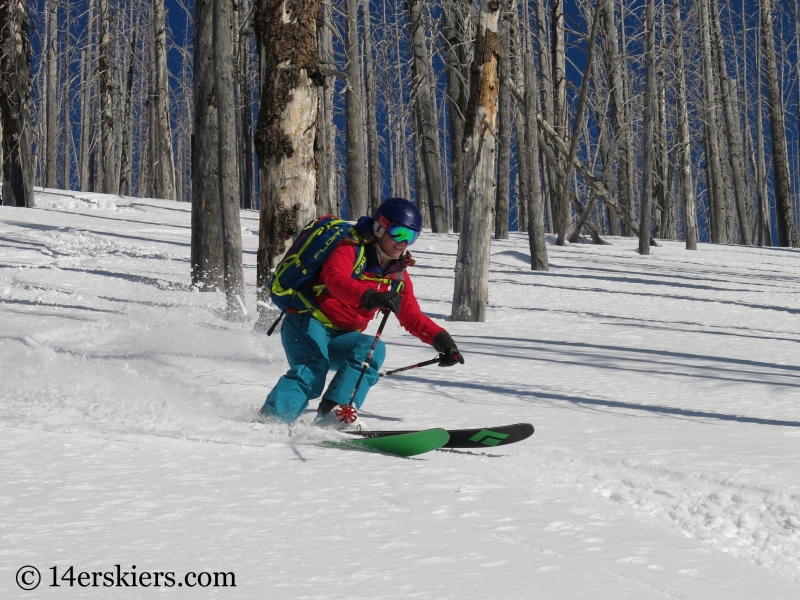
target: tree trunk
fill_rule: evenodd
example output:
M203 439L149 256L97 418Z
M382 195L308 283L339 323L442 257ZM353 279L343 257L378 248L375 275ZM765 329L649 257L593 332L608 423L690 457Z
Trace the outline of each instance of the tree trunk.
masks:
M2 143L0 179L2 183L2 206L34 207L34 176L31 140L31 92L32 86L30 60L30 44L28 36L28 17L24 3L13 0L0 0L0 81L0 139Z
M132 191L132 151L133 147L132 142L132 104L133 88L135 68L135 57L137 36L136 28L132 27L131 37L129 49L129 62L127 71L124 110L124 115L120 167L120 178L119 193L122 195L131 195Z
M226 314L228 320L241 321L245 315L241 228L239 209L239 182L236 147L236 119L234 98L233 29L235 21L233 17L233 5L227 0L214 0L213 52L214 78L217 104L218 140L218 183L221 208L223 240L224 282L227 305ZM313 127L311 137L313 145ZM169 165L164 164L165 171Z
M560 196L567 199L570 193L569 184L569 179L572 173L573 164L577 150L579 135L579 128L582 121L589 81L591 77L595 43L596 31L602 9L602 4L598 2L595 8L588 38L587 65L583 74L576 117L570 141L570 148L566 163ZM557 245L564 245L564 238L569 221L564 221L565 229L558 229Z
M761 23L766 65L769 117L772 146L773 169L778 246L798 247L798 238L797 229L794 221L784 110L778 79L778 69L772 21L771 0L762 0Z
M317 42L317 28L321 4L320 0L286 1L277 4L269 0L262 0L256 12L256 30L261 60L264 67L256 140L259 162L264 174L261 184L260 228L257 272L260 308L268 302L269 294L268 285L270 273L295 237L316 214L317 159L314 142L316 129L318 98L318 87L321 83ZM267 312L261 311L257 328L269 326Z
M517 231L527 231L528 227L529 200L528 181L532 158L527 142L528 138L524 95L525 91L524 56L529 24L521 26L518 13L519 2L515 0L508 0L509 11L510 83L511 100L515 103L513 109L516 145L517 149L517 166L516 185ZM533 61L533 53L529 58Z
M467 188L464 217L459 241L455 271L455 287L452 314L453 320L480 322L485 321L488 298L488 286L494 178L495 144L499 79L499 62L502 51L497 33L499 6L499 0L482 0L470 80L470 94L466 117L464 144L465 160L464 164Z
M423 228L431 228L431 221L429 207L429 191L424 163L424 152L422 146L422 136L420 132L422 128L419 117L419 113L416 109L412 108L412 113L414 156L415 203L421 215L422 219Z
M629 177L630 167L628 160L631 131L627 116L624 94L625 85L623 71L622 57L620 53L615 14L615 0L604 0L604 11L603 15L605 35L604 46L605 62L610 89L611 122L616 149L617 165L616 172L617 174L620 206L630 214L633 206L633 180ZM619 230L618 219L616 227L612 227L612 231Z
M506 6L501 11L499 26L499 33L502 52L500 59L499 75L500 79L498 120L498 155L497 180L495 206L495 239L508 239L509 229L510 196L511 140L510 72L510 41L508 0L502 0Z
M81 80L81 131L78 181L80 191L90 191L90 155L92 144L94 115L92 110L92 90L94 86L93 78L94 68L94 53L93 32L95 23L94 10L96 0L88 0L88 11L86 31L86 39L82 53Z
M151 34L150 87L148 102L150 129L148 133L150 153L151 176L149 180L149 189L147 193L148 197L176 200L174 157L171 130L169 105L170 104L166 54L166 37L164 0L152 0L151 25ZM232 53L232 48L226 52ZM218 101L221 94L217 94Z
M240 134L238 138L240 174L241 207L247 210L253 209L255 204L254 142L253 137L252 98L250 63L250 36L254 33L251 24L243 22L247 16L244 5L240 4L236 19L238 31L236 74L238 93L238 130Z
M567 93L565 33L564 0L552 0L552 43L553 103L553 116L552 125L559 136L563 139L567 140ZM563 246L565 233L572 221L570 201L569 177L566 177L556 191L553 204L554 230L558 235L558 244ZM559 167L562 172L566 173L563 162L563 158L559 158Z
M222 221L218 179L218 125L213 56L213 7L215 0L196 0L194 22L194 132L192 138L192 251L191 256L192 282L203 291L224 290L224 266Z
M763 122L762 87L761 83L763 70L762 49L762 30L759 24L757 30L756 68L757 75L755 89L756 87L757 133L757 164L756 169L758 205L758 246L772 246L771 219L771 214L767 186L767 172L765 156L765 148ZM759 23L761 22L761 7L759 3Z
M728 244L727 229L727 215L720 160L719 135L717 127L715 81L712 58L710 26L707 0L699 0L702 62L704 103L707 172L709 176L707 183L709 202L709 212L711 221L710 230L710 235L712 243Z
M454 232L460 232L465 190L463 167L463 143L464 121L468 83L462 80L465 60L465 37L464 33L466 25L465 12L468 6L465 0L446 0L443 8L444 30L447 73L447 82L451 165L452 191L452 223Z
M58 2L54 0L48 0L45 8L46 30L46 49L45 70L46 74L44 99L46 103L45 110L45 129L44 152L45 163L44 176L44 187L51 188L57 188L57 164L59 141L57 78L58 52Z
M112 95L113 83L111 72L111 45L110 18L108 0L98 0L101 29L99 71L101 114L101 164L103 180L102 187L103 193L112 194L117 192L118 188L115 184L114 140L113 101Z
M749 192L746 179L746 167L744 159L744 148L740 126L740 118L738 108L738 99L734 96L728 76L721 25L717 0L709 0L710 6L710 19L713 27L712 34L715 41L720 87L720 93L724 111L730 164L733 182L734 192L740 227L741 242L746 245L752 245L752 229L751 208L749 198Z
M424 23L423 0L409 0L408 5L411 42L413 58L412 62L414 77L412 88L416 90L416 98L414 109L418 116L417 123L421 146L421 163L416 166L423 168L431 225L433 232L447 232L448 228L442 181L441 158L439 151L437 118L431 88L431 70L430 58L427 47Z
M378 138L378 131L376 111L376 91L375 70L372 43L370 0L363 0L365 73L366 85L366 116L367 134L369 205L371 214L375 211L381 203L382 197L382 185Z
M655 147L654 130L657 106L657 86L655 68L655 41L654 0L646 0L645 9L645 64L646 70L644 127L643 145L644 163L643 167L644 181L640 205L639 254L644 255L650 255L651 206L654 183L654 163Z
M71 92L72 84L72 75L70 71L71 53L71 38L70 34L71 24L71 0L65 0L65 32L63 49L62 90L63 121L62 126L63 147L62 178L62 189L71 190L71 163L72 131L71 112L72 96Z
M315 151L318 157L318 191L317 216L322 216L328 214L338 215L338 197L336 183L336 167L335 163L336 149L336 127L334 123L334 102L335 76L327 76L324 80L324 85L318 88L318 97L317 139L315 143ZM327 3L323 3L321 8L322 12L322 23L330 25L320 27L318 31L319 57L322 63L330 66L334 63L332 32L330 27L331 21L331 6Z
M538 127L536 117L538 110L539 95L538 82L533 55L534 41L530 26L529 3L523 0L525 23L519 30L524 37L524 78L525 88L524 99L526 136L522 151L528 155L528 165L526 181L528 216L527 227L531 257L531 269L538 271L549 271L549 265L544 226L544 207L540 181Z
M349 218L355 220L369 212L366 165L366 147L364 137L363 102L362 94L363 88L359 44L359 7L362 0L346 0L347 6L345 47L347 59L346 122L347 185Z
M678 149L680 168L680 192L684 215L684 236L687 250L696 250L698 238L696 203L692 178L691 159L691 142L686 93L686 74L684 65L683 42L683 23L680 11L680 0L672 0L672 8L673 32L674 38L676 99L678 119Z

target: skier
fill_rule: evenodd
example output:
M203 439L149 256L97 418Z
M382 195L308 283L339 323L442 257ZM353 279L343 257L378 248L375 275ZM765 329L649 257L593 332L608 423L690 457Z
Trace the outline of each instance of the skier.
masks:
M352 406L350 400L374 339L362 333L378 310L392 310L406 330L441 353L439 366L463 365L464 359L449 333L421 312L407 268L415 263L407 249L419 237L423 219L414 204L403 198L390 198L383 202L372 217L362 216L355 225L356 239L346 239L339 244L324 263L312 296L318 306L316 310L304 312L287 310L281 333L282 343L291 369L275 384L260 412L262 416L290 423L296 419L314 398L322 397L313 423L322 427L341 429L368 429L356 412L362 405L369 390L378 380L385 353L384 342L378 341ZM366 268L357 279L352 276L358 260L366 260ZM337 371L323 394L328 369Z

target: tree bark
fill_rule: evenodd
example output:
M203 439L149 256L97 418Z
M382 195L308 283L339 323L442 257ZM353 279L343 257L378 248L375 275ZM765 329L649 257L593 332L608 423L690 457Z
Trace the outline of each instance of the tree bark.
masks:
M118 187L115 183L115 169L114 144L115 138L113 114L113 82L111 72L111 46L110 17L108 0L99 0L99 12L101 28L99 72L101 112L101 164L103 179L103 193L111 194L116 193Z
M242 321L245 315L241 228L239 209L239 182L236 147L236 119L234 99L233 29L235 21L233 17L233 5L227 0L214 0L213 53L217 107L218 137L218 182L221 208L223 239L224 285L227 305L226 316L230 321Z
M261 60L264 66L256 142L260 165L264 174L261 184L260 228L257 272L260 309L267 305L269 294L268 285L270 273L295 237L316 214L317 158L314 145L318 105L318 86L322 85L317 40L321 1L317 0L284 0L279 3L261 0L256 13L256 30ZM267 311L261 311L257 328L269 325Z
M645 66L646 70L644 127L643 145L644 163L643 167L644 181L640 207L639 255L650 255L651 206L654 183L654 129L656 116L657 90L655 67L655 39L654 0L646 0L645 9Z
M761 15L762 7L759 3L759 25L757 29L756 70L757 75L756 94L756 101L757 119L756 123L757 135L757 163L756 168L758 207L758 246L772 246L771 219L771 214L766 181L767 177L763 121L762 90L761 86L763 66Z
M94 10L96 0L88 0L88 10L85 45L82 54L81 79L81 131L78 181L80 191L90 191L90 154L92 146L94 115L92 110L92 90L94 86L93 78L94 68L94 52L93 33L95 25L95 15Z
M696 250L698 238L696 203L692 178L691 159L691 139L690 135L686 93L686 74L684 65L683 42L683 23L680 11L680 0L672 0L673 34L674 36L676 101L678 117L678 149L680 168L680 192L684 215L684 236L687 250Z
M346 122L347 185L349 217L353 221L368 213L368 185L366 169L366 147L364 137L363 102L363 88L359 44L359 7L362 0L346 0L347 5L345 46L347 59Z
M57 78L58 54L58 2L54 0L47 0L46 11L47 30L46 45L46 89L45 93L46 111L45 169L44 186L48 188L58 188L57 173L57 164L59 141Z
M717 127L715 80L712 58L710 24L708 10L708 0L699 0L702 62L703 82L706 149L706 158L708 178L707 184L709 201L710 227L710 236L713 243L728 244L727 230L727 215L725 195L722 178L722 168L720 162L719 135Z
M129 48L129 60L126 78L126 83L121 151L120 166L120 177L119 194L124 195L132 195L132 148L132 102L135 65L135 56L137 39L136 28L132 26L131 38Z
M749 199L749 192L746 179L746 167L744 159L744 152L738 107L738 100L735 96L730 83L727 71L722 31L717 0L709 0L710 6L710 17L713 28L712 33L716 43L716 52L720 85L720 93L724 111L730 164L732 175L734 192L740 227L741 242L746 245L752 245L752 228L751 207Z
M530 25L529 4L527 0L523 0L525 25L519 29L524 40L524 76L525 90L524 97L525 119L525 136L522 150L527 156L526 189L527 193L528 219L527 227L531 257L531 270L548 271L549 265L544 226L544 207L539 167L539 154L538 127L536 117L539 99L538 80L534 63L533 49L534 45L533 33L529 29Z
M369 203L370 211L373 214L380 204L382 199L382 184L378 137L378 131L376 110L376 88L374 58L373 56L370 0L363 0L365 73L366 85L366 116L367 136Z
M244 4L240 3L236 18L237 32L236 76L238 92L237 116L239 136L238 135L239 170L241 198L240 202L241 208L248 210L255 208L255 178L254 161L255 155L253 133L252 98L250 59L250 36L254 33L251 24L244 21L251 13L246 13Z
M445 48L445 57L447 69L447 80L452 190L452 223L454 232L460 232L465 190L463 167L463 147L464 115L466 111L466 99L469 82L464 80L463 76L465 59L465 37L464 33L466 25L465 12L468 6L465 0L446 0L443 9Z
M218 181L218 124L213 55L213 7L215 0L196 0L194 18L194 132L192 138L192 251L191 256L192 282L203 291L224 290L224 268L221 205Z
M625 87L623 72L622 56L619 50L614 0L603 0L604 4L603 20L604 24L604 48L605 62L610 89L611 124L614 136L614 143L616 147L618 189L620 196L619 200L620 206L631 215L633 203L633 180L630 176L631 166L628 159L631 132L626 110L624 93ZM612 227L612 231L620 229L617 222L617 227Z
M567 93L565 31L564 0L552 0L552 37L553 109L553 119L552 124L555 130L562 139L567 139ZM553 204L554 230L558 235L557 245L563 245L565 240L564 236L572 220L570 201L571 191L569 187L569 180L567 176L556 191ZM559 157L560 164L559 169L566 174L567 170Z
M482 0L473 62L471 66L470 94L466 117L464 150L467 191L462 230L459 240L455 272L455 287L452 314L453 320L480 322L485 321L488 298L488 282L493 198L495 147L499 77L499 62L502 51L497 32L498 24L499 0Z
M770 127L772 146L773 169L778 246L798 247L798 236L793 213L792 197L783 102L779 87L777 58L773 30L771 0L762 0L761 20L762 36L766 61L766 70Z
M318 88L318 103L317 136L315 143L315 151L318 158L318 175L317 216L322 216L328 214L338 215L338 196L336 182L336 167L335 163L336 149L336 127L334 123L334 102L335 76L327 76L324 80L324 84ZM334 64L333 45L331 26L331 5L323 2L321 9L322 13L322 23L329 26L320 26L318 30L318 39L320 60L323 64L330 65Z
M28 17L24 3L13 0L0 0L0 84L0 130L2 146L2 159L0 177L2 181L2 202L3 206L31 207L35 206L33 193L34 179L33 160L31 142L31 92L32 86L30 60L31 49L28 34Z
M511 73L510 64L511 53L510 48L510 10L508 0L503 0L505 6L501 11L499 26L499 33L502 52L499 69L500 77L498 122L498 155L497 180L495 206L495 239L508 239L509 231L509 220L511 188L510 183L511 153L511 127L510 77Z
M423 0L409 0L408 4L410 33L413 58L412 62L414 77L412 89L416 90L414 109L417 114L418 132L420 146L421 160L417 167L424 169L424 176L429 213L433 232L448 232L443 190L441 168L441 159L438 140L438 127L431 86L431 70L430 57L428 52L424 24Z
M176 200L175 172L169 107L170 103L166 53L166 30L164 0L152 0L150 64L150 90L148 96L149 122L148 142L150 150L150 160L151 174L147 196L155 198Z

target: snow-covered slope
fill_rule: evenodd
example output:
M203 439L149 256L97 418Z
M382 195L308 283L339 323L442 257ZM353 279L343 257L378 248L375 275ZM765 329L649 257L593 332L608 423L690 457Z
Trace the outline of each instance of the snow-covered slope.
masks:
M223 295L192 290L189 275L190 206L171 202L50 191L37 193L37 209L0 208L0 597L148 597L153 593L181 597L274 598L715 598L800 598L800 251L704 245L690 253L679 243L666 243L649 257L638 257L635 240L612 238L609 246L549 246L551 272L531 273L525 236L493 243L488 320L480 324L448 322L457 236L425 233L413 249L418 263L411 271L423 309L449 329L467 359L464 367L429 367L380 381L362 411L372 428L495 425L529 420L537 432L524 443L478 452L435 452L410 460L320 446L320 433L305 425L290 429L253 423L253 414L286 365L278 337L253 332L258 214L241 216L250 321L236 325L223 320ZM79 585L78 574L115 574L117 566L131 573L174 573L174 586L155 592L126 587L98 589ZM436 355L392 321L385 334L388 367L404 366ZM236 588L187 588L186 573L235 573ZM14 578L25 565L37 566L44 580L35 591L21 592ZM72 565L75 580L50 587Z

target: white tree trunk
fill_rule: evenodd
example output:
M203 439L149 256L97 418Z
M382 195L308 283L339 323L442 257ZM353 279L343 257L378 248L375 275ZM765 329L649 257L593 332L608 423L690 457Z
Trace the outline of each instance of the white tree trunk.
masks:
M58 0L48 0L46 8L47 33L46 42L46 90L45 94L46 108L45 173L44 186L50 188L57 188L57 162L59 142L59 126L57 98L58 32Z
M165 18L164 0L152 0L150 64L150 88L148 96L149 121L148 142L150 153L150 163L151 173L147 195L151 197L173 200L177 198L175 176L174 156L170 118L170 110L169 83L167 69L166 25ZM232 53L232 49L225 53ZM232 88L229 93L233 93Z
M684 65L683 44L683 23L680 10L680 0L672 0L672 14L675 50L675 72L676 98L678 118L678 145L681 201L684 213L684 233L686 248L690 250L696 250L698 238L697 213L691 165L691 139L690 135L686 93L686 74Z
M472 68L470 97L467 111L464 144L464 167L466 187L466 199L455 270L455 286L452 313L453 320L480 322L485 321L488 298L488 282L491 236L492 211L494 196L495 147L499 86L499 59L502 52L498 35L499 0L482 0Z

